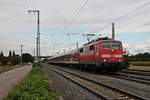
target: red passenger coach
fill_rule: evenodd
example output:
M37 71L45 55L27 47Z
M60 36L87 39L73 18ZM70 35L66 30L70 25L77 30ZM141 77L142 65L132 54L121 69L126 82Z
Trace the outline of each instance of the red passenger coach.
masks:
M52 57L49 61L49 63L55 64L68 65L66 66L71 65L71 66L73 65L77 67L85 68L89 67L93 69L96 68L103 72L115 72L117 71L125 68L124 63L123 49L121 41L113 40L106 37L104 38L100 38L96 40L94 40L86 44L85 44L80 48L69 52L65 54L59 55L55 57Z

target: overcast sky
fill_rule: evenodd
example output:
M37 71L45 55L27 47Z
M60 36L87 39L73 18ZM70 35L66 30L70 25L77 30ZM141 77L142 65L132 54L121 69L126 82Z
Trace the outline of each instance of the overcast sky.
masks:
M80 45L87 42L86 38L81 34L90 33L95 33L98 37L100 33L100 36L111 36L111 23L113 22L115 23L116 39L123 41L123 46L131 52L129 53L136 53L141 52L150 51L150 39L149 41L150 35L150 0L0 0L0 50L7 54L9 50L15 50L18 54L20 51L19 45L24 44L23 52L28 52L32 54L34 53L34 51L36 40L36 29L37 23L36 25L37 18L36 14L29 14L28 11L30 9L40 9L41 35L41 55L51 55L57 52L63 52L64 49L68 50L76 47L75 45L78 40ZM68 37L67 33L75 33L77 34L72 34Z

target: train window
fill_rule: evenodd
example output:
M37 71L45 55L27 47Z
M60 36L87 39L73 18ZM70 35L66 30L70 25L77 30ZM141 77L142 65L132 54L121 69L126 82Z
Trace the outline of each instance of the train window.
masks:
M83 48L81 48L80 51L81 54L83 52Z
M90 51L94 50L94 45L91 45L90 47Z
M118 43L112 43L112 49L116 49L116 50L120 49L120 44Z
M103 48L106 49L111 49L111 44L109 43L103 43Z
M90 50L90 48L88 47L84 47L83 50L83 52L89 52Z
M77 54L73 53L72 52L71 57L75 57L76 55Z

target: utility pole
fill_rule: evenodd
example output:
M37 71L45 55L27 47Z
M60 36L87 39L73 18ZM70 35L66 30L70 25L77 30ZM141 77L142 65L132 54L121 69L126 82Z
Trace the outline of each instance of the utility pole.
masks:
M115 30L114 23L112 23L112 40L115 40Z
M35 47L33 50L33 56L35 59Z
M77 41L76 43L76 47L78 50L78 47L79 43Z
M21 60L20 64L22 65L22 57L23 45L20 45L21 51Z
M28 10L29 13L33 13L32 12L37 14L37 32L36 45L36 56L37 60L40 60L40 11L38 10Z

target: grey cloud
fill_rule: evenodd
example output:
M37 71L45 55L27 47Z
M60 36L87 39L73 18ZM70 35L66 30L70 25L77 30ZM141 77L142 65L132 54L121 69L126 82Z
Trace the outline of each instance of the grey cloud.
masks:
M142 24L145 26L150 26L150 22L148 22L146 23Z
M41 13L40 17L41 19L41 27L42 31L50 33L54 31L51 29L56 29L56 32L60 32L63 33L61 29L65 29L81 6L84 4L85 0L32 0L0 0L0 39L2 42L2 37L8 35L9 33L10 40L13 44L11 45L16 45L16 41L14 38L16 34L20 37L24 36L30 39L32 39L36 37L32 35L23 35L27 33L31 34L36 33L36 15L32 14L28 14L27 10L30 9L40 9ZM73 22L69 27L69 31L68 29L67 32L72 32L72 33L76 32L75 30L79 31L82 30L82 32L90 32L110 33L111 31L111 23L116 19L132 10L141 5L149 1L145 0L89 0L89 1L82 11L76 17ZM138 11L134 13L120 21L116 22L116 26L118 34L122 32L126 33L131 32L135 32L150 31L150 27L143 27L141 26L149 25L149 21L150 15L148 12L149 11L149 7L145 7L145 8ZM24 40L24 43L30 45L34 46L34 42L30 44ZM104 29L99 31L99 29L104 28L102 27L106 26ZM44 54L49 52L43 50ZM6 46L2 48L8 48L8 46ZM1 44L0 45L0 46L4 45L5 43ZM51 40L46 40L49 41Z

